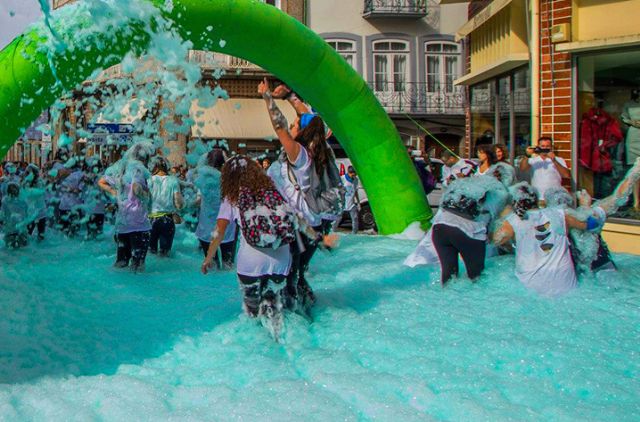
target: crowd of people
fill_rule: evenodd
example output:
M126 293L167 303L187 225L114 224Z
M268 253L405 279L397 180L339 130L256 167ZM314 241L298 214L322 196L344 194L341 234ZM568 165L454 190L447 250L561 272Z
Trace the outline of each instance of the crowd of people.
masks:
M202 155L192 169L173 166L152 141L137 142L129 148L121 159L108 167L98 158L76 156L64 148L59 150L56 159L42 167L5 162L0 181L0 220L7 248L23 248L33 235L39 242L45 238L47 228L58 230L70 238L96 239L104 233L105 220L113 225L116 248L114 267L144 272L147 252L166 259L171 253L177 224L184 222L195 234L204 257L200 270L206 274L214 268L225 271L235 268L240 285L245 313L264 322L276 339L281 333L285 308L307 316L316 299L307 274L310 262L319 248L329 250L338 247L335 232L345 211L350 214L354 234L358 231L359 181L353 166L341 176L327 140L331 134L322 119L283 83L272 88L266 79L257 87L283 150L277 160L256 160L244 155L231 155L224 147L215 146ZM441 155L443 198L428 233L405 263L410 266L440 263L443 286L459 273L459 256L464 262L468 277L473 280L482 274L488 257L515 253L515 274L524 285L544 295L554 296L572 289L577 283L577 271L616 269L600 232L607 216L624 204L640 177L640 163L633 167L613 195L594 204L584 191L577 202L561 183L571 175L565 162L554 153L551 138L540 138L537 148L529 148L516 167L509 164L505 145L477 146L477 161L465 160L446 148ZM408 149L426 195L437 186L432 167L421 153ZM274 100L285 99L298 113L294 122L288 122Z
M352 187L345 189L332 150L327 143L328 131L323 120L282 83L272 91L266 79L258 86L275 131L283 147L280 157L272 163L267 158L258 161L243 155L231 155L224 147L213 147L201 156L196 166L187 170L174 166L163 156L161 147L149 140L134 143L118 161L106 168L101 160L73 155L65 148L59 149L56 159L40 168L34 165L20 166L10 162L4 164L0 186L0 218L7 248L26 247L30 235L37 229L37 240L44 240L47 228L58 230L69 238L95 239L103 233L106 219L112 223L116 248L114 267L143 273L148 252L163 258L170 256L177 225L183 221L194 232L204 256L201 271L206 274L215 266L218 270L229 270L235 266L243 297L244 310L250 317L260 317L277 339L282 328L284 308L307 315L316 298L307 276L309 263L319 248L330 250L337 247L337 236L331 233L345 209L345 200L353 201L357 178L352 167L344 177L349 179ZM298 117L290 126L276 104L277 98L286 98L298 113Z
M538 140L538 146L527 148L527 156L519 157L516 168L507 162L508 152L505 145L481 145L477 147L477 162L461 158L448 149L442 153L444 194L439 208L432 221L432 227L404 264L410 266L439 264L441 268L441 282L443 286L459 273L459 258L463 260L469 279L474 280L484 271L487 258L498 255L515 254L515 275L527 287L544 296L556 296L566 293L577 285L577 274L617 269L601 234L606 218L626 204L640 178L640 160L632 167L612 195L595 202L585 190L573 196L562 184L570 181L571 174L565 161L554 153L552 138L543 137Z

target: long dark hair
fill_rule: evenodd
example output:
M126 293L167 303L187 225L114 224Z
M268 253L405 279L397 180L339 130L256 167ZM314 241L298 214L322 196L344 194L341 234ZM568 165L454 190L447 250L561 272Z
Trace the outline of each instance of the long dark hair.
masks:
M326 134L323 120L316 115L310 122L296 137L295 141L299 143L306 148L310 156L314 163L317 174L322 174L332 156L332 152L326 141Z
M492 145L478 145L476 149L477 153L477 154L481 152L485 154L486 154L489 165L493 165L497 162L497 158L493 148Z
M493 147L493 151L496 156L496 161L507 162L509 158L509 154L507 146L504 144L495 144ZM503 159L502 160L498 160L496 152L497 150L501 151L503 155Z
M161 156L156 156L151 159L150 164L151 170L154 175L160 172L167 174L169 173L170 164L169 163L167 159Z
M207 165L216 169L221 170L225 162L225 154L223 149L216 147L209 152L206 157L206 163Z
M32 164L28 165L23 176L23 180L27 181L27 186L32 187L36 186L40 178L40 170L36 165ZM33 178L30 180L26 180L29 174L33 174Z

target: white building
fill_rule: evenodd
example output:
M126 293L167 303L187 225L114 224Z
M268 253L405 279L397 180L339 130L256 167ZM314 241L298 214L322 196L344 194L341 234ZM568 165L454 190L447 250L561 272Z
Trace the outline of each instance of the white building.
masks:
M455 31L467 20L467 4L440 5L436 2L423 0L309 0L307 24L337 50L366 80L395 123L404 141L420 148L428 149L438 144L432 140L425 141L425 133L406 116L413 118L440 140L449 146L458 148L463 140L465 131L464 109L466 98L464 88L454 86L453 81L461 75L463 70L462 46L454 40Z

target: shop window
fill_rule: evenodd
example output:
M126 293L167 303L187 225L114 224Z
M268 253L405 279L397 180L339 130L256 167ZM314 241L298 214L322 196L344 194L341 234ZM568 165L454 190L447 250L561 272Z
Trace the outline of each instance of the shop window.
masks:
M530 143L530 103L529 72L528 68L521 68L492 80L471 87L471 138L473 146L498 143L503 144L508 148L511 157L517 157L525 154L526 148Z
M485 82L471 87L471 110L472 114L471 125L471 137L474 148L478 145L487 144L493 144L495 141L495 81Z
M636 51L620 51L608 53L587 55L577 58L577 91L575 100L577 107L577 126L574 131L578 160L578 183L580 188L585 189L595 198L602 199L612 194L627 172L640 156L640 82L637 75L640 75L640 53ZM632 219L640 219L640 185L632 186L630 197L612 217Z
M356 43L350 40L336 39L330 39L325 41L335 50L355 69L357 61L356 60L357 54Z
M454 80L458 78L460 73L460 53L458 44L449 42L427 42L425 45L426 81L426 85L427 92L435 92L444 91L450 93L454 91Z
M408 43L404 41L391 40L389 41L379 41L373 43L373 54L374 70L373 75L374 79L373 84L375 92L405 92L408 79L409 55L410 53Z

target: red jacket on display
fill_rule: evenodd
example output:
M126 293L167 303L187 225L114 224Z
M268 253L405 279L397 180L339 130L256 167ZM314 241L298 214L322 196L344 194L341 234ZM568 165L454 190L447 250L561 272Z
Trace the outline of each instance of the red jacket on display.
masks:
M622 141L623 137L618 121L612 117L602 109L598 108L591 108L588 112L583 114L580 130L580 140L579 159L580 165L589 169L597 173L606 173L612 171L613 167L610 153L608 149L615 146Z

